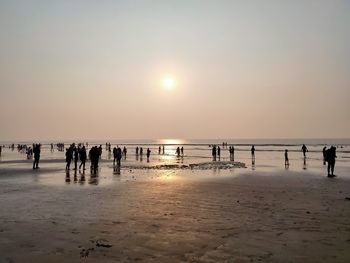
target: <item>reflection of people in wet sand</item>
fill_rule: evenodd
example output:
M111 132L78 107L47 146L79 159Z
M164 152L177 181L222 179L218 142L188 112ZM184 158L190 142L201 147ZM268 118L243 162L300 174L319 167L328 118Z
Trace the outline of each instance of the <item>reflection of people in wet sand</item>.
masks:
M332 146L331 145L330 149L326 150L326 161L328 164L327 169L328 173L328 177L335 177L334 172L336 157L337 159L336 152L336 147Z
M289 165L288 150L289 149L285 149L285 154L284 152L285 160L285 167L288 167Z

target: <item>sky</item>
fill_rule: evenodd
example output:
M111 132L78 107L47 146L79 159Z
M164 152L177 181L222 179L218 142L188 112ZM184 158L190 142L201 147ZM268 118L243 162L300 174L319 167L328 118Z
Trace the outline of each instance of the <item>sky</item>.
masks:
M141 139L182 138L186 139L227 138L350 138L350 1L303 1L299 0L283 1L186 0L170 1L163 0L89 1L34 1L0 0L0 140ZM170 78L174 85L171 90L163 86L164 78Z

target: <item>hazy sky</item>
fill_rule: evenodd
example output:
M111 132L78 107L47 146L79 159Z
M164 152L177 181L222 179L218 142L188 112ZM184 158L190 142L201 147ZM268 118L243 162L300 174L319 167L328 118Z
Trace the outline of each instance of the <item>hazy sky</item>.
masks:
M315 138L350 137L350 1L294 1L221 1L217 0L151 1L98 1L28 1L0 0L0 122L0 140L34 139L38 140L57 139L206 138ZM160 83L166 75L171 75L177 86L172 90L165 90Z

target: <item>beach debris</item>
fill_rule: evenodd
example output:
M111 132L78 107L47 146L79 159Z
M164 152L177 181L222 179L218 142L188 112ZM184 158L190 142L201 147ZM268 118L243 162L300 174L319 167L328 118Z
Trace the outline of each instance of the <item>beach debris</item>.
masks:
M80 257L83 258L87 258L89 255L91 250L92 251L94 250L94 248L87 248L89 249L82 248L82 250L80 252Z
M191 169L214 169L214 168L218 169L222 169L241 168L246 168L246 167L245 163L240 162L226 161L220 161L216 162L207 162L195 164L191 164L189 165Z
M109 248L113 246L113 245L107 243L103 243L102 241L97 240L96 243L97 248L98 247L102 247Z

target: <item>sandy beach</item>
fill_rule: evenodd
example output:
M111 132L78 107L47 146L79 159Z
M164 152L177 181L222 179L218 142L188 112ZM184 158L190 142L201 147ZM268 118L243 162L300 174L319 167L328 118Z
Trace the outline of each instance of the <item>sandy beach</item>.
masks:
M232 170L140 169L121 169L120 175L114 173L110 166L104 164L96 178L88 172L84 175L71 171L68 176L63 169L43 168L33 172L29 169L12 167L7 164L10 168L1 170L0 197L0 262L210 262L350 262L350 200L350 180L342 175L329 180L320 172L303 170L297 171L272 168L269 172L262 169L238 168ZM350 170L340 168L340 174L347 174Z

